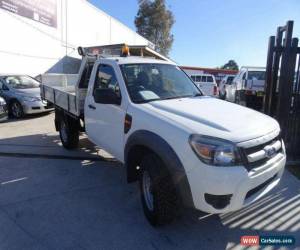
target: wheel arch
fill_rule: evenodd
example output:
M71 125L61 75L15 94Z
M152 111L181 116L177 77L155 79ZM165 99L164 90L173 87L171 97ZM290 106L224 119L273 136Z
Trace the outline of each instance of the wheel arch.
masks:
M81 131L80 120L79 118L75 117L61 108L57 106L55 106L55 115L54 122L56 130L57 131L59 131L60 127L60 123L63 118L68 124L68 125L73 127L73 128L78 130Z
M184 167L178 156L172 147L160 136L152 132L145 130L139 130L132 133L129 137L125 146L125 164L127 176L127 181L130 183L138 180L139 176L139 169L137 169L141 161L143 156L147 153L153 153L157 155L163 162L167 169L182 200L185 205L190 207L194 206L192 198L190 186L188 181Z
M16 97L12 97L8 99L7 104L10 104L16 101L20 103L20 102Z

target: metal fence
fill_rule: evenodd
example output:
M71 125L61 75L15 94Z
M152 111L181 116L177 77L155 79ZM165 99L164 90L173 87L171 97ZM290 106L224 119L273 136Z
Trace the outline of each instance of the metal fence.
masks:
M265 94L264 105L264 112L276 118L280 124L282 131L282 136L286 144L288 156L290 160L300 160L300 77L299 73L300 61L300 47L298 47L298 38L293 38L293 21L288 21L285 26L278 27L276 37L272 35L269 39L268 56L267 55L266 77Z

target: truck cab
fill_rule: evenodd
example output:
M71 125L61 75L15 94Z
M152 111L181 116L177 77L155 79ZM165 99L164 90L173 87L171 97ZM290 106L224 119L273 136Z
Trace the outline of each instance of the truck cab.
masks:
M224 77L223 78L219 84L219 97L224 100L226 99L227 91L227 90L229 87L229 85L232 85L233 81L233 80L235 77L235 75L227 75Z
M225 213L237 210L259 199L277 185L282 175L286 160L284 143L280 136L280 125L272 118L253 110L228 102L204 95L191 79L173 62L162 58L150 58L143 56L129 56L128 48L124 47L120 56L95 56L85 55L78 78L78 82L74 88L52 86L43 84L41 88L42 97L56 106L55 123L63 145L69 149L77 147L80 133L85 132L90 140L111 154L126 167L127 182L139 182L142 205L146 217L152 225L157 226L169 223L179 216L185 206L210 213Z
M261 67L252 67L246 66L248 67L242 67L230 86L228 86L226 93L226 99L229 101L234 102L247 107L253 108L257 110L261 110L263 101L265 82L265 68Z

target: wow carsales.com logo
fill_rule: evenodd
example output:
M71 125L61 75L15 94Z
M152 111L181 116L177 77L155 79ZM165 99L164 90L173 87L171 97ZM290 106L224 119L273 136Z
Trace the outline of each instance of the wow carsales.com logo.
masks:
M242 236L240 239L240 244L244 246L249 246L268 245L278 245L276 246L282 245L280 246L287 245L294 245L295 243L295 238L292 236Z

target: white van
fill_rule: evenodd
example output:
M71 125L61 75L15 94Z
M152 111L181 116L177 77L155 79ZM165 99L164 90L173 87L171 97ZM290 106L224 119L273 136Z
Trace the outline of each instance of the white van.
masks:
M195 74L190 76L191 78L196 84L204 93L205 95L214 96L218 96L218 89L216 81L214 76L210 74Z

